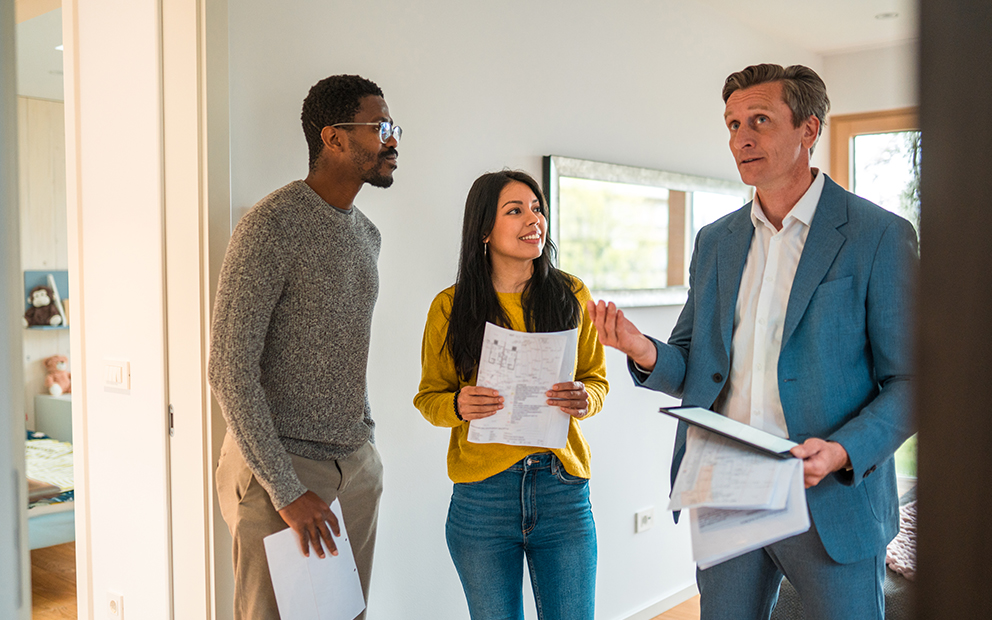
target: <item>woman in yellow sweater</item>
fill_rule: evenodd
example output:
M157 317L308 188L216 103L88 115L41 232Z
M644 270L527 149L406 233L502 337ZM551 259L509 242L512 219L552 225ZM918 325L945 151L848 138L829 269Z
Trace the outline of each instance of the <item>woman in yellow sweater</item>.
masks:
M578 423L600 411L608 391L604 352L584 305L591 295L581 281L553 267L555 248L547 237L547 208L536 180L519 170L484 174L473 184L466 202L457 284L436 295L429 312L422 347L422 381L414 403L431 424L452 429L447 460L449 476L455 482L445 529L449 550L465 592L472 620L523 620L522 576L524 559L529 569L539 619L543 620L593 620L594 612L597 545L589 495L590 453ZM570 416L566 447L556 449L468 441L469 421L495 415L503 406L503 398L496 390L474 385L486 321L517 331L548 332L578 328L578 343L574 381L548 386L547 402Z

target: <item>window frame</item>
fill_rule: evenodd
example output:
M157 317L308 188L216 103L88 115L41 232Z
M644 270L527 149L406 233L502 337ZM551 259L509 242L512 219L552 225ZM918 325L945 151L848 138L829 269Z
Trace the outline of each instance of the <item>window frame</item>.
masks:
M844 188L850 190L850 181L853 175L853 141L856 136L860 135L919 130L919 115L917 106L881 111L830 116L828 122L830 133L830 162L831 178Z

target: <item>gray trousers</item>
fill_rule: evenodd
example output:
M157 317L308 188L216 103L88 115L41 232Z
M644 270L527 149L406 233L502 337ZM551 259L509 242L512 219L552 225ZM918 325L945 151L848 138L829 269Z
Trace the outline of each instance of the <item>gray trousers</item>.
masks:
M787 576L801 598L805 617L809 620L883 620L884 614L885 548L876 556L848 564L839 564L829 556L823 546L815 526L812 522L808 531L703 570L697 569L697 582L700 592L701 620L768 620L776 603L783 575Z
M263 538L288 527L274 508L268 495L246 464L232 436L228 432L223 445L216 474L216 483L221 512L233 538L233 560L235 580L234 615L236 620L277 620L279 616L267 564ZM382 490L382 464L375 446L369 442L347 457L339 460L317 461L291 455L295 472L304 486L328 503L339 497L366 602L368 597L376 534L379 500ZM364 611L357 620L365 620Z

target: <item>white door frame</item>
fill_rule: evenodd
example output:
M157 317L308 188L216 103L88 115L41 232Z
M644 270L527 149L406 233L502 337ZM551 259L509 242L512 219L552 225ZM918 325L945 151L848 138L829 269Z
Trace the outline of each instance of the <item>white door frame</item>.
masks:
M24 457L25 437L21 315L23 311L19 240L19 207L17 183L17 121L15 43L15 6L12 0L0 0L0 299L4 300L0 324L0 386L0 410L9 414L0 418L5 439L0 441L0 560L0 617L29 620L31 613L30 559L25 508L27 495Z

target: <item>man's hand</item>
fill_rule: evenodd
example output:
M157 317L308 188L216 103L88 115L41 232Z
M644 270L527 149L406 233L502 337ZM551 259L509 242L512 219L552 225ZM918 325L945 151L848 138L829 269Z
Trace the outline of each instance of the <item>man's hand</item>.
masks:
M817 485L827 475L850 465L849 455L844 447L839 443L816 438L810 438L790 450L792 455L803 460L805 488L810 488Z
M608 304L601 300L597 302L589 299L587 306L590 317L596 327L599 339L602 344L619 350L627 355L640 367L645 370L652 370L657 360L657 351L654 344L636 328L612 302Z
M503 407L503 399L495 389L476 386L466 386L461 388L457 398L457 411L465 421L485 418L493 415Z
M298 534L302 550L305 556L309 558L309 549L311 544L320 558L325 558L325 552L320 542L323 538L324 544L331 555L338 555L337 547L332 539L331 530L334 536L341 536L337 518L330 509L328 503L323 501L317 494L311 491L307 492L282 509L278 511L281 518Z
M573 417L580 418L588 414L588 394L582 382L566 382L556 384L546 393L548 405L558 407L565 413Z

